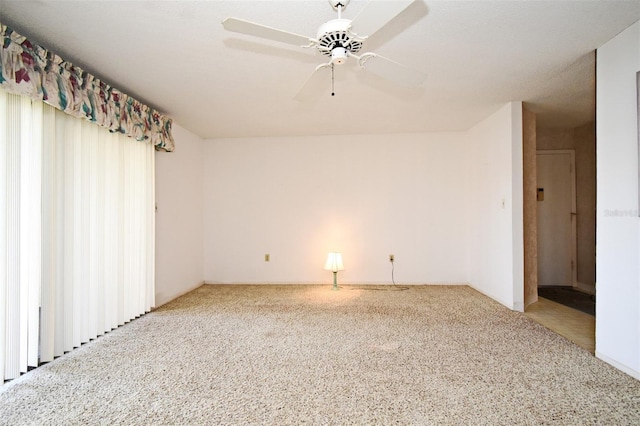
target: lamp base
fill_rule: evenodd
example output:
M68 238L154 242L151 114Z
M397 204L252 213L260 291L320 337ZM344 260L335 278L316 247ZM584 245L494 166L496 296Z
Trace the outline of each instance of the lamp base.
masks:
M337 272L334 271L333 274L333 284L332 291L336 291L340 289L339 288L337 285Z

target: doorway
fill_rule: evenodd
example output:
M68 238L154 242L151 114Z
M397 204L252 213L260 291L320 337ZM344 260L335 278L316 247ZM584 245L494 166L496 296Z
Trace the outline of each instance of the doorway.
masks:
M576 181L576 165L575 150L568 149L564 150L545 150L537 151L536 159L537 191L536 214L537 212L538 297L558 303L595 317L595 297L592 292L586 292L579 282L578 223L578 215Z
M537 223L538 271L538 287L576 287L577 280L576 271L576 192L575 169L575 152L571 150L545 150L537 151L536 164L537 186Z
M536 155L536 168L537 264L538 302L529 306L526 311L527 316L593 353L595 349L595 301L589 299L590 295L579 290L578 274L577 213L577 202L576 155L574 149L560 149L556 150L537 150Z

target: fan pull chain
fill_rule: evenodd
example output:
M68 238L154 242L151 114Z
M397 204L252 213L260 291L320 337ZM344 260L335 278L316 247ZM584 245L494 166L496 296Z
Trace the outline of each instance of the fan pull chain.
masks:
M334 65L332 62L331 67L331 71L332 87L332 91L331 96L335 96L334 81Z

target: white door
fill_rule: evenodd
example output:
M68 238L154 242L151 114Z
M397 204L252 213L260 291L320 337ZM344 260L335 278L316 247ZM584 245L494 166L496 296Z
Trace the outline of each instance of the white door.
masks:
M538 194L537 209L538 275L538 286L574 286L576 282L575 271L575 256L576 250L575 235L575 189L574 166L574 152L566 150L560 151L537 151L537 180Z

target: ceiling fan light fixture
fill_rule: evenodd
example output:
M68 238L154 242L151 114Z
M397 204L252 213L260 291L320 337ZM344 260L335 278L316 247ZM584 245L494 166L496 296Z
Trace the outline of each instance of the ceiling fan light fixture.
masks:
M348 50L342 47L335 47L331 52L331 63L336 65L340 65L346 62L347 56L348 58Z

